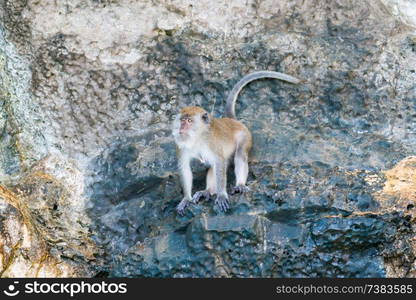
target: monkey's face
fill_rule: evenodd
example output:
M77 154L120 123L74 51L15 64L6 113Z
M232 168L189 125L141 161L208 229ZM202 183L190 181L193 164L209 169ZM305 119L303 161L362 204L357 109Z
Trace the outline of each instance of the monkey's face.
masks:
M208 129L209 125L209 117L207 112L201 108L197 107L185 107L181 112L176 118L174 124L173 133L176 141L195 140Z
M181 114L179 118L179 135L183 137L184 138L189 138L195 136L195 137L200 135L207 129L207 125L204 121L204 116L198 113L193 115L187 114Z
M191 129L193 129L194 118L188 115L184 115L180 117L180 125L179 134L182 135L187 135Z

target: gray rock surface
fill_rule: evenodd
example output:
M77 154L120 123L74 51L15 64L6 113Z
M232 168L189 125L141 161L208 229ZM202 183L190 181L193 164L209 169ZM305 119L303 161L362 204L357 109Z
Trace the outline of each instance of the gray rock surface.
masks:
M81 0L70 1L0 0L0 236L1 276L69 276L253 277L415 277L416 257L414 210L416 195L416 65L415 4L410 0L256 1L186 1ZM174 213L182 194L176 167L175 148L169 125L180 106L200 105L218 116L222 114L227 94L242 76L255 70L271 70L287 73L304 80L299 86L272 80L259 80L246 87L238 99L237 116L253 131L254 145L250 160L249 193L232 197L232 211L222 214L209 201L192 206L183 218ZM205 168L195 162L195 190L203 188ZM229 185L234 180L229 171Z

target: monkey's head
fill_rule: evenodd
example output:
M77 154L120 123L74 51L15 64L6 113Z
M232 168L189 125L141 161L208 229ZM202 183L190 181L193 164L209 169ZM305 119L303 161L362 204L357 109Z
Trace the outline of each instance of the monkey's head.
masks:
M205 110L200 107L193 106L189 106L182 109L179 114L175 120L173 133L177 141L193 139L198 137L209 129L210 120L210 116Z

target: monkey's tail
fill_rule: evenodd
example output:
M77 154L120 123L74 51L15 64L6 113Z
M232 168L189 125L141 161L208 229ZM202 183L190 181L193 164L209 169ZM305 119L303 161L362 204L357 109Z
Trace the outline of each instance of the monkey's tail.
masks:
M234 86L226 100L226 109L225 113L226 117L232 118L236 119L235 110L235 103L238 96L241 90L249 83L255 80L265 78L270 78L282 80L287 82L296 84L301 82L296 78L286 74L278 72L270 71L258 71L249 74L245 76Z

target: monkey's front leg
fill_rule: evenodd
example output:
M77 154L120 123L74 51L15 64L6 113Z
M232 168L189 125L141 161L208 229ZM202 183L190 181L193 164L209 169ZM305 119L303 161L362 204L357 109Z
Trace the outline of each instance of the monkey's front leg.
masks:
M211 195L215 194L216 190L216 182L215 178L214 167L210 167L207 173L206 178L206 189L204 190L199 191L194 194L192 200L193 203L197 203L202 199L209 200L211 197Z
M188 207L192 200L191 194L192 188L192 181L193 179L192 172L190 164L190 159L185 157L181 157L179 161L180 172L181 176L181 180L183 189L184 197L181 201L177 206L176 208L177 212L181 215L183 215L186 208Z
M226 160L222 160L224 161L218 161L215 165L216 184L217 190L217 197L215 201L215 204L224 212L225 212L230 208L229 204L228 195L226 191L226 174L227 164Z

